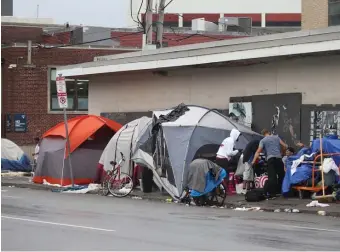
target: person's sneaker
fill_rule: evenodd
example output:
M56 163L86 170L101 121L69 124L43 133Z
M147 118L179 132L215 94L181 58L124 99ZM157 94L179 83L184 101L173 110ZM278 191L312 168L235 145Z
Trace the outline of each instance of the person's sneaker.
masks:
M276 194L275 196L273 195L274 196L267 194L266 197L267 200L272 200L276 198Z
M247 189L243 189L241 192L242 195L245 195L247 193Z

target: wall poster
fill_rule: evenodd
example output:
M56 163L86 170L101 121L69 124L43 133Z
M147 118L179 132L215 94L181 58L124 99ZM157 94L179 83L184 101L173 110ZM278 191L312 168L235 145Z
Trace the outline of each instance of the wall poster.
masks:
M229 105L229 117L233 119L233 120L250 128L252 127L252 122L253 118L252 113L253 115L252 106L252 102L230 102Z

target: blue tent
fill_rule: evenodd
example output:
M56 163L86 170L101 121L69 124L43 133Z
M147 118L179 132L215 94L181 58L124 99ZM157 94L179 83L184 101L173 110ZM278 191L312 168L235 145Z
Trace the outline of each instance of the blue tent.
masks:
M26 154L21 150L21 148L11 141L7 139L1 139L1 170L17 171L24 172L28 172L32 170L31 167L30 161Z

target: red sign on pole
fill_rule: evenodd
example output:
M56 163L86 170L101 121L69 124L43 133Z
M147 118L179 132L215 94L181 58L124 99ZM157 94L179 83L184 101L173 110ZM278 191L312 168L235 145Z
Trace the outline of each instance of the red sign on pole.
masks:
M65 77L59 76L57 77L56 78L56 82L57 94L59 106L61 108L66 108L68 107L67 94L66 84Z

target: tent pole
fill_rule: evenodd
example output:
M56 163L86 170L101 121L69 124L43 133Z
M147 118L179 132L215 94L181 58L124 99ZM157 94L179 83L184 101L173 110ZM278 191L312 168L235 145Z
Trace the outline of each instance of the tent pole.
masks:
M63 182L64 168L65 164L66 152L66 147L64 151L63 161L62 168L61 183L60 185L63 186Z
M71 157L70 144L68 130L67 116L66 112L66 108L63 109L64 113L64 118L65 130L66 142L67 146L68 156L70 171L70 175L71 179L72 187L74 187L73 168L72 167Z

